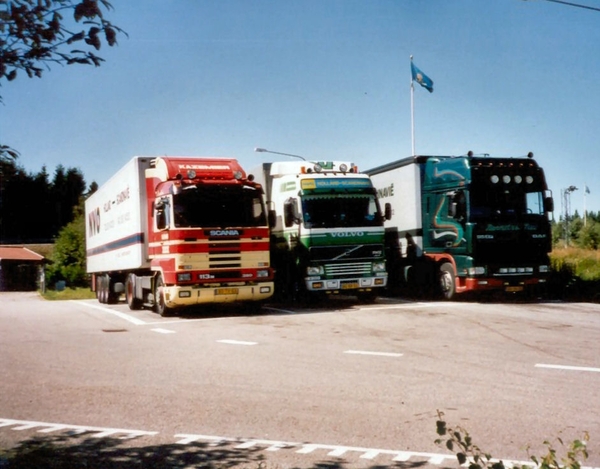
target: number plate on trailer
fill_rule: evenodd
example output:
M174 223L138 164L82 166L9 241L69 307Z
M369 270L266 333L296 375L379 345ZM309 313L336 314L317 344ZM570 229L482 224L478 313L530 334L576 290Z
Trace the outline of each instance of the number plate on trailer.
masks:
M524 287L522 286L509 286L504 290L507 292L518 292L523 291Z
M355 289L359 288L359 286L358 282L351 282L347 283L342 283L341 288L342 289Z
M239 290L238 288L217 288L215 292L216 295L227 295L238 294Z

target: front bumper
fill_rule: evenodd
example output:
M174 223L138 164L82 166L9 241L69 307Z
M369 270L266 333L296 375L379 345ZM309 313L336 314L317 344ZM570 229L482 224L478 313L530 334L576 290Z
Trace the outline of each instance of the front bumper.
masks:
M487 277L477 277L473 278L463 278L459 279L459 288L463 291L503 291L511 293L524 291L541 286L546 284L546 277L512 277L504 279L495 277L491 278Z
M170 308L174 308L212 303L224 303L243 302L262 301L271 297L274 292L274 282L265 282L252 285L218 287L196 286L164 286L165 305Z
M383 276L379 276L362 278L349 278L330 280L326 280L309 278L305 279L305 282L307 290L317 292L348 291L346 292L361 290L376 288L382 288L387 286L387 275Z

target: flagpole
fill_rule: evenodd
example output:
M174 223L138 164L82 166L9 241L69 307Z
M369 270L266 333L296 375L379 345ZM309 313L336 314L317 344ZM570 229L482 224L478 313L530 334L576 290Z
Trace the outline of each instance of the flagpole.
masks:
M584 226L588 225L587 224L587 219L586 204L586 200L588 191L588 187L586 183L584 183L584 201L583 205L584 217Z
M414 80L412 76L412 67L411 70L411 132L412 152L412 156L416 156L415 147L415 143L414 120ZM410 55L411 64L414 56Z

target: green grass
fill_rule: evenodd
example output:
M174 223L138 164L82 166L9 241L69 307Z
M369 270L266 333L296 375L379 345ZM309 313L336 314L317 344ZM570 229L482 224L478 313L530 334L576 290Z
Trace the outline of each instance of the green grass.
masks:
M574 301L583 301L600 302L600 251L596 250L583 249L572 247L567 248L555 248L551 254L551 262L552 272L549 281L549 291L555 296L562 299Z
M594 250L589 250L570 247L568 248L556 249L552 252L551 256L553 268L563 268L566 266L572 271L574 275L586 281L600 281L600 251Z
M79 287L72 288L68 287L61 291L48 289L44 292L39 293L47 300L71 300L92 299L96 299L95 292L91 291L88 287L83 288Z

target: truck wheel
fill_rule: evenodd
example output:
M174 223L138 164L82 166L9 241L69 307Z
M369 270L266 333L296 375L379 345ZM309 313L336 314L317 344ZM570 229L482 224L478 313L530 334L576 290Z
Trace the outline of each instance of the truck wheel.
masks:
M156 279L155 283L154 300L154 309L160 316L165 317L171 316L173 313L173 309L167 306L164 297L164 282L161 275L159 274Z
M99 296L98 298L100 303L105 304L109 304L110 300L110 277L106 274L99 277Z
M97 276L96 279L96 296L98 300L101 304L105 303L104 282L104 276Z
M106 274L106 281L105 279L106 285L106 303L109 304L117 304L119 300L119 294L114 291L114 283L115 283L113 279L111 279L110 275Z
M142 308L143 304L141 299L135 297L135 288L136 278L135 274L131 273L127 277L125 287L125 292L126 300L130 310L138 310Z
M443 299L448 300L452 299L454 297L456 290L456 282L453 265L449 263L443 263L440 268L438 273L439 287L439 291Z

